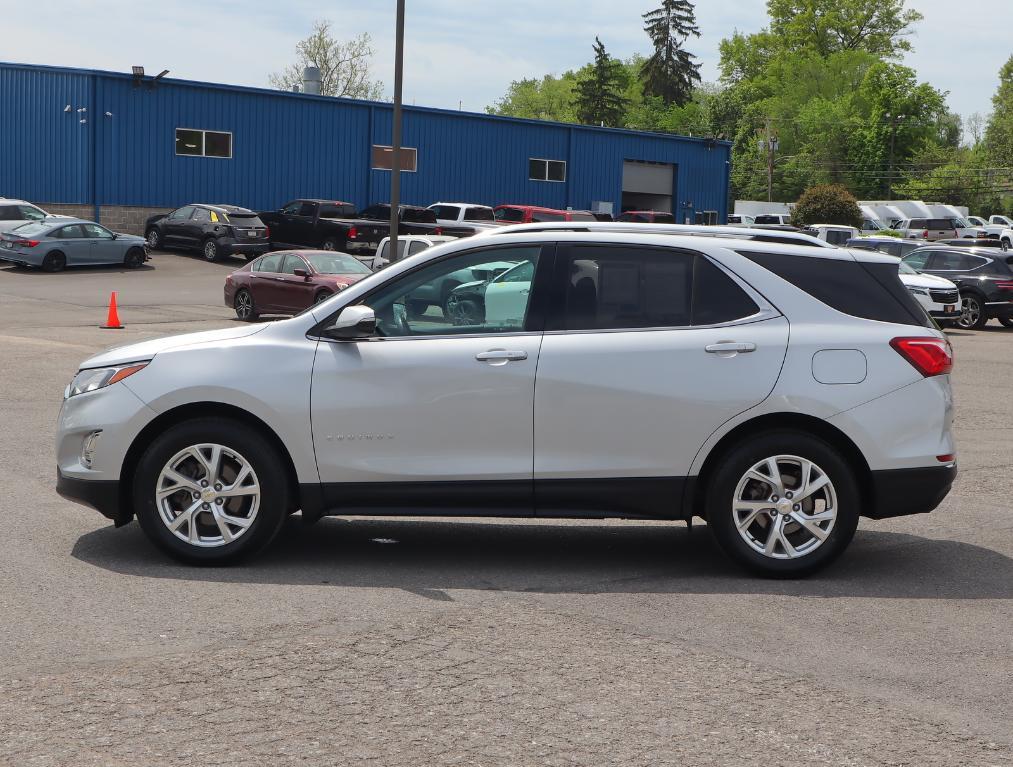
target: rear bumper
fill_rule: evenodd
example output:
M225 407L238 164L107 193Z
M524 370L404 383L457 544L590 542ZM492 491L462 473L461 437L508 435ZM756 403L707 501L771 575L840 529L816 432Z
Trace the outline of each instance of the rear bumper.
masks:
M957 474L957 466L946 466L872 471L872 508L863 515L875 519L881 519L930 512L940 504L949 492Z
M229 255L236 254L244 254L259 255L268 252L271 248L270 243L265 241L257 242L227 241L229 242L220 242L219 246L222 252Z
M63 474L58 467L56 490L61 497L97 510L104 516L120 524L120 489L118 480L87 480L69 477Z

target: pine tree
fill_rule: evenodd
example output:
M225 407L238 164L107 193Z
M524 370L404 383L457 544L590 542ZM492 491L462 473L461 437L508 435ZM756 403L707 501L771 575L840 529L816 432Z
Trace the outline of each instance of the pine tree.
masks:
M660 97L666 104L683 106L691 100L694 83L700 81L699 66L695 56L685 50L683 44L690 35L701 37L696 22L694 5L688 0L663 0L662 6L656 10L643 14L645 25L644 29L650 38L654 47L654 54L644 62L640 74L644 81L644 95Z
M596 36L594 47L595 59L588 74L578 83L576 91L576 106L578 118L582 123L615 127L622 125L628 101L622 95L624 87L624 71L621 63L608 54L603 43Z

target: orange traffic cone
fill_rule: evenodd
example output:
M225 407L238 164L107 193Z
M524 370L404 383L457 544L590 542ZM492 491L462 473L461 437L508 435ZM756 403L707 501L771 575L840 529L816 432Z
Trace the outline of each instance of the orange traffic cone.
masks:
M119 318L117 309L116 292L114 291L111 293L106 324L99 326L104 329L123 329L124 327Z

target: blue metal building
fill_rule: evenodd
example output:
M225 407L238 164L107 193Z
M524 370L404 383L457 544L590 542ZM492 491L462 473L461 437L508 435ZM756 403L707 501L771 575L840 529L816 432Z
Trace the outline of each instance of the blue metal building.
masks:
M0 195L56 205L92 206L96 218L111 207L170 208L194 201L238 204L257 209L275 208L296 196L344 199L361 207L389 199L390 171L374 167L391 137L391 104L169 79L136 78L129 74L0 62ZM402 202L427 205L438 200L527 204L584 210L610 202L615 212L628 207L671 210L679 221L696 220L704 211L723 222L727 213L730 147L727 142L624 130L607 129L410 106L404 109L403 146L414 148L415 171L402 174Z

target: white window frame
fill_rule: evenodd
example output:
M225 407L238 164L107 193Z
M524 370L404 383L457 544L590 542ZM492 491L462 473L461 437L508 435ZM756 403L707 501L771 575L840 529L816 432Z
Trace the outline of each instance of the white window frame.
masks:
M529 173L528 180L533 181L539 181L553 183L566 183L567 177L567 164L565 160L562 160L546 158L530 157L528 161L529 167ZM563 179L557 180L548 178L548 166L549 162L562 164L563 168ZM544 162L545 174L545 178L535 178L530 175L530 166L531 162Z
M186 127L176 127L174 131L174 149L176 157L186 157L216 159L222 160L233 159L234 149L233 140L233 133L229 131L190 128ZM178 141L178 133L180 130L196 132L201 134L201 150L200 154L184 154L176 151L176 144ZM206 133L224 134L229 136L229 152L228 156L212 155L206 155Z
M385 145L371 144L371 171L392 172L392 168L385 168L373 166L373 153L375 149L387 150L391 153L391 160L393 156L393 147L389 145ZM403 153L410 151L414 159L414 167L410 169L405 167L398 169L402 172L416 173L418 170L418 152L417 147L412 147L402 146L399 151Z

